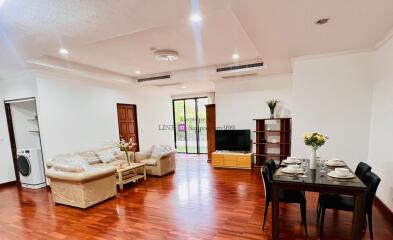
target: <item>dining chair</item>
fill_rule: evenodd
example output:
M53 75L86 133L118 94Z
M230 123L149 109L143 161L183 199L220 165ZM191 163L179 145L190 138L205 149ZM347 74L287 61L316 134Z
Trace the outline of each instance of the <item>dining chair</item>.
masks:
M371 171L371 166L370 166L367 164L363 162L359 162L359 163L356 168L355 173L356 176L363 181L363 179L367 172Z
M337 195L321 195L320 209L321 207L320 214L321 214L320 221L319 234L322 235L323 231L325 212L326 209L330 209L348 211L354 211L355 204L353 196ZM366 195L366 201L365 210L367 215L368 223L369 227L370 239L373 239L372 213L372 207L376 192L379 184L381 180L380 177L371 171L369 171L364 175L363 182L367 186Z
M302 222L304 226L306 238L308 235L307 227L306 208L306 199L304 193L300 191L288 190L280 190L279 195L279 202L288 203L298 203L300 206ZM263 224L262 229L264 229L265 224L269 205L272 200L272 186L271 179L272 181L270 170L267 164L262 166L261 171L262 178L264 186L265 194L265 204Z
M364 176L365 176L367 172L371 171L371 166L363 162L359 162L357 166L355 171L355 175L363 182L364 182ZM317 224L319 223L320 215L320 199L326 194L320 194L318 199L317 210ZM364 225L366 226L366 220Z
M272 178L277 168L276 164L274 160L271 159L267 161L266 164L269 169L270 177L271 178Z

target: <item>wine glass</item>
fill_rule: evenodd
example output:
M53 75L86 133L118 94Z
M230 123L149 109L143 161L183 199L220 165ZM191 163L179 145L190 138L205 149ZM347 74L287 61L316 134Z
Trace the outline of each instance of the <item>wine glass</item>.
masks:
M300 176L304 178L305 177L307 177L306 173L308 172L308 163L307 159L304 159L301 165L301 166L303 170L303 174Z
M321 159L320 161L321 165L320 164L321 170L320 171L321 173L325 173L326 172L325 167L326 169L326 160L325 159Z

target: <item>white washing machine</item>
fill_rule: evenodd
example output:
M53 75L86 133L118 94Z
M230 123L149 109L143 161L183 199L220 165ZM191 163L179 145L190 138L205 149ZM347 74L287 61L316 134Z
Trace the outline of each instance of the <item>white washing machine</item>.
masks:
M45 177L43 161L41 151L41 149L37 148L30 148L26 149L17 149L17 168L19 173L21 185L26 188L36 189L41 188L46 186L46 181Z

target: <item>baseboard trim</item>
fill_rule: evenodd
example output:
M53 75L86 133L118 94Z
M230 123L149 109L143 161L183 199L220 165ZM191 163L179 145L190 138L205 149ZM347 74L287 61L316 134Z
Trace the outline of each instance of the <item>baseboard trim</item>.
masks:
M17 185L17 181L13 181L9 182L3 183L0 184L0 188L3 187L5 187Z
M385 205L376 195L375 198L374 203L377 208L381 211L381 214L387 218L389 222L393 222L393 214L392 210Z

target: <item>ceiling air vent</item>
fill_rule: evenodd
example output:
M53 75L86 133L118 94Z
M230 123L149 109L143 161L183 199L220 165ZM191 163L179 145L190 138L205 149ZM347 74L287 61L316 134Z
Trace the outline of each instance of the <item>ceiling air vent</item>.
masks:
M138 78L137 81L139 83L147 82L151 81L160 80L165 80L165 79L167 80L171 78L171 75L169 74L165 75L155 76L143 78Z
M220 73L221 72L239 72L244 71L261 69L263 66L264 65L263 62L254 62L256 63L245 64L230 66L220 67L216 69L216 72Z

